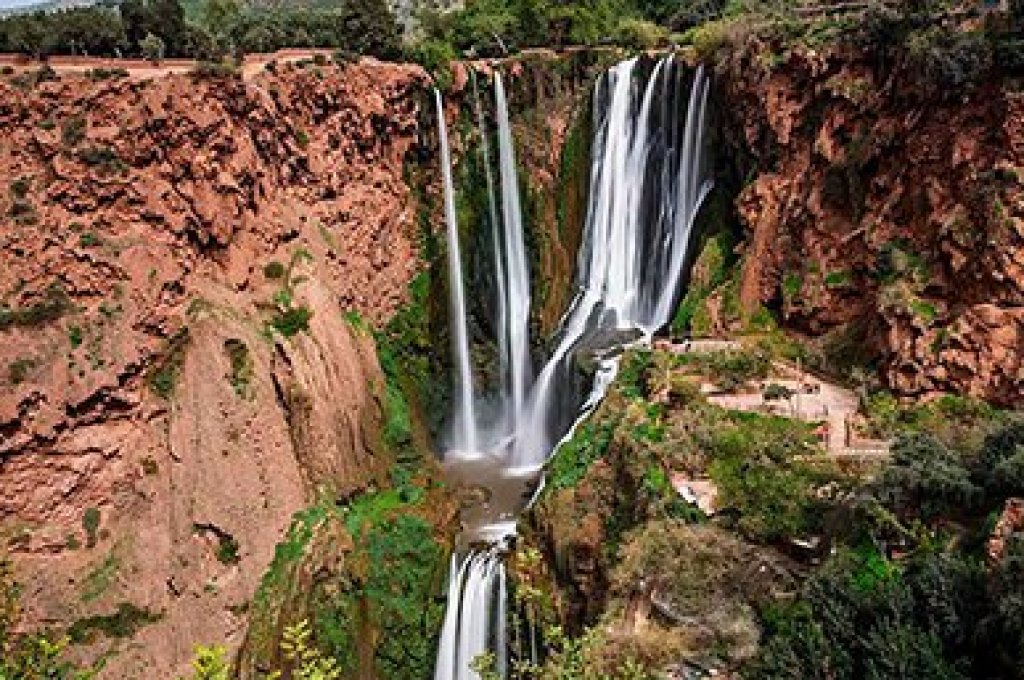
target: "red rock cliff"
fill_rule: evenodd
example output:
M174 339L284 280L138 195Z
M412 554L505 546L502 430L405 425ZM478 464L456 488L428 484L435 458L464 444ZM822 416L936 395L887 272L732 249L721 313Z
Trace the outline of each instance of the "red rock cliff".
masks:
M106 677L174 677L185 673L196 642L238 644L244 634L245 608L291 516L319 486L356 489L387 469L387 456L376 443L380 377L372 342L342 312L380 323L399 306L417 266L415 203L403 178L404 164L418 134L418 104L426 76L418 67L364 61L354 65L280 69L247 82L171 76L143 82L66 77L22 89L0 79L0 240L4 259L0 281L0 520L22 584L25 626L62 625L91 616L112 614L124 602L161 617L128 640L89 633L85 657L111 650ZM283 309L310 309L309 329L288 337L267 329Z
M922 75L879 65L876 55L856 51L793 49L777 60L765 59L763 46L755 46L722 65L718 85L734 147L752 155L756 170L739 197L739 214L747 232L739 297L749 311L759 304L779 307L785 327L813 336L841 336L879 358L884 381L901 394L924 396L944 391L966 393L1008 404L1020 404L1024 395L1024 94L997 74L976 86L938 92L910 92Z

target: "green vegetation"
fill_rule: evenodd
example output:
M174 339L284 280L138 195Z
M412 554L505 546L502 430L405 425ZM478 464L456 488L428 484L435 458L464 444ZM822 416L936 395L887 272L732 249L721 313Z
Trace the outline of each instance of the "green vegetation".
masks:
M6 330L13 327L37 327L56 320L73 310L73 305L61 286L53 285L44 292L41 300L29 306L18 308L11 308L5 305L0 305L0 331Z
M824 278L824 283L827 288L835 289L846 288L851 286L853 282L853 275L849 272L844 270L842 271L835 271L827 273Z
M153 476L159 473L159 467L157 462L151 457L147 457L142 460L141 465L144 474L148 476Z
M303 249L298 249L292 255L287 266L283 270L280 277L282 281L281 287L275 292L273 300L276 310L268 324L268 331L272 329L276 331L286 338L291 338L301 332L309 332L309 322L312 317L313 313L306 305L294 306L294 295L296 286L305 281L305 276L296 276L294 272L296 266L303 261L312 261L311 253ZM277 267L273 267L271 273L276 275L278 271ZM277 263L271 262L267 267Z
M604 423L597 425L588 422L580 426L569 441L560 446L547 464L546 486L553 491L564 488L576 486L585 475L591 464L606 452L611 442L612 424Z
M341 680L343 676L342 669L336 659L327 656L315 646L310 625L305 618L292 625L286 626L283 632L280 649L283 663L280 668L276 668L266 677L279 678L283 672L289 672L288 676L294 680ZM227 649L221 646L197 646L192 663L193 673L190 680L230 680L231 667L227 659Z
M98 246L102 244L102 241L96 233L90 231L88 232L84 232L79 235L79 245L86 248Z
M224 341L224 351L229 361L230 369L227 377L234 391L239 397L247 399L252 397L251 385L254 373L253 361L249 349L243 341L234 338Z
M791 537L806 536L819 529L824 506L815 500L814 490L823 481L823 475L798 460L797 456L815 452L810 426L790 419L751 413L732 412L714 424L709 441L711 460L709 473L719 490L721 504L739 514L736 527L747 538L756 542L770 542Z
M228 535L218 536L219 539L216 554L217 559L223 564L228 565L236 564L240 561L239 550L239 545L237 541L233 536Z
M61 135L64 145L68 147L74 147L84 140L86 135L88 124L85 118L81 116L74 116L63 123Z
M729 349L710 352L681 355L675 360L677 364L713 381L718 388L726 392L734 392L753 381L766 379L772 362L771 350L761 345L733 350Z
M399 465L417 464L423 455L415 443L416 417L422 415L428 427L434 431L439 427L447 392L447 384L436 377L444 374L435 351L434 332L431 322L431 278L429 272L422 272L411 281L409 291L409 302L397 312L383 329L375 334L378 358L385 380L383 440L397 455Z
M89 548L95 547L97 542L98 532L101 520L101 514L98 508L94 507L88 507L85 511L82 518L82 526L86 534L86 546Z
M113 614L91 616L77 620L68 628L67 635L71 642L75 644L86 644L94 642L97 635L102 635L113 638L125 638L133 636L141 627L158 621L162 618L162 614L152 612L128 602L121 602Z
M287 47L342 47L351 52L392 59L400 55L399 29L386 4L380 0L350 0L297 6L244 4L233 0L204 0L197 4L201 10L188 16L180 0L124 0L113 7L102 4L64 9L59 11L24 13L0 19L0 52L17 52L41 56L56 54L88 54L94 56L135 56L156 61L165 57L188 57L211 60L229 54L249 52L268 52Z
M828 669L834 678L889 677L929 678L994 677L1020 678L1017 654L1024 641L1017 605L1024 596L1024 542L1019 533L1008 537L1001 554L984 569L983 549L992 513L1001 510L1006 498L1023 492L1024 424L1013 418L1007 425L1001 418L936 434L907 431L897 439L892 462L864 496L854 500L850 522L843 532L844 547L804 584L799 601L764 611L766 642L751 670L754 678L807 677L812 669Z
M230 664L227 658L227 649L222 646L207 646L196 645L192 664L193 674L191 680L230 680Z
M285 266L281 262L275 261L271 261L264 266L263 271L265 278L272 280L277 280L284 277L286 270Z
M84 579L83 590L81 597L82 601L87 603L97 599L106 592L121 566L120 561L112 549L103 559L91 569Z
M671 332L677 337L688 333L695 337L705 337L711 334L711 320L708 308L709 299L726 284L738 264L735 252L735 239L732 229L732 209L725 191L715 191L709 196L706 206L702 211L702 223L706 225L698 256L690 270L690 279L685 295L679 304L671 324Z
M431 674L443 610L438 598L445 575L445 554L425 516L430 507L423 488L410 485L403 488L361 495L341 506L324 501L296 516L287 538L276 549L274 561L260 586L254 604L255 634L273 636L273 630L260 627L278 615L275 604L289 589L298 587L306 560L319 560L326 545L346 545L343 563L319 574L310 591L301 593L301 601L308 603L309 636L307 642L346 669L357 669L365 659L358 649L372 649L372 676L389 679L426 678Z
M147 376L147 384L155 394L164 399L170 399L173 395L181 369L185 359L185 354L190 343L190 334L186 326L172 336L165 344L165 348L161 357L157 359Z
M67 645L65 640L54 640L46 633L23 633L9 636L0 634L0 678L14 680L33 680L37 678L51 680L83 680L92 676L91 672L79 668L62 658Z
M123 174L128 171L128 165L121 159L116 150L109 146L91 145L78 151L78 158L88 165L97 167L107 173L114 173Z
M749 678L918 678L1021 677L1016 659L1024 639L1018 609L1024 593L1024 540L1018 530L998 542L986 542L1008 499L1024 495L1024 420L964 396L905 406L883 392L872 396L867 410L874 436L895 437L891 460L872 476L855 477L839 472L822 454L812 423L710 406L694 388L695 372L713 381L736 367L718 357L701 365L656 352L623 357L623 370L604 403L553 458L547 488L533 510L541 541L550 540L555 581L564 601L580 601L587 618L562 620L585 628L575 637L550 629L551 654L532 678L643 677L681 659L734 670ZM686 505L683 513L670 480L679 471L697 479L709 476L717 490L717 514L709 519ZM610 543L611 548L588 562L587 583L608 583L607 593L593 587L578 592L573 556ZM643 587L652 589L658 623L632 628L630 613ZM793 569L795 555L805 563Z
M11 362L8 368L8 377L11 384L16 385L20 384L26 380L31 370L36 364L35 360L30 358L19 358Z
M309 330L309 321L312 316L312 311L306 306L289 307L278 312L271 321L271 326L285 337L290 338L301 332L305 332Z

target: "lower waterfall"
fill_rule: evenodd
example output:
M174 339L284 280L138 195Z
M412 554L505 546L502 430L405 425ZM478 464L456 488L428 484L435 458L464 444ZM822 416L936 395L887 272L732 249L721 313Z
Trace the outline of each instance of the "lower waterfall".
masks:
M489 489L489 500L473 512L463 512L463 538L452 559L446 613L438 649L434 680L477 680L472 661L490 650L500 677L506 676L506 575L503 557L507 539L515 534L516 516L541 481L543 465L556 447L599 402L618 371L617 355L626 344L645 343L669 321L678 299L694 220L712 185L707 176L706 112L709 84L701 66L694 71L669 54L648 69L646 60L630 59L615 65L598 79L592 96L594 129L586 220L577 262L576 293L562 319L549 357L535 374L529 360L529 287L514 152L504 88L499 73L494 80L501 192L499 209L490 210L500 299L497 314L502 379L497 389L502 414L494 424L476 421L484 409L473 409L474 384L469 364L464 291L448 145L441 95L437 94L444 182L453 316L453 347L458 371L449 447L443 461L451 477ZM571 389L579 355L595 358L596 371L588 389ZM484 117L476 109L486 163L490 163ZM487 168L490 205L497 206L495 187Z

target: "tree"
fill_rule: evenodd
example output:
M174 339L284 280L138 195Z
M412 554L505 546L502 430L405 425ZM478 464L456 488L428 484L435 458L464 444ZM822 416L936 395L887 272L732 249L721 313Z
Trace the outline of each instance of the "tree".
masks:
M141 43L150 32L164 40L166 56L192 56L186 51L189 46L189 28L185 21L183 9L177 0L125 0L119 7L127 41L132 47L141 49Z
M158 36L152 33L147 33L144 39L140 41L139 46L144 57L149 60L154 61L158 61L164 57L165 47L164 41Z
M225 52L230 50L233 46L229 36L232 27L236 23L241 12L241 6L237 0L206 0L202 10L202 24L215 39L221 51Z

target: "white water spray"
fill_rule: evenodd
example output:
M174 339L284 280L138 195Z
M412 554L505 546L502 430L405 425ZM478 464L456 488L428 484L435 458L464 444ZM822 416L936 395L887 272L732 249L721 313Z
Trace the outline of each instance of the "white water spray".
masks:
M586 335L601 331L637 331L645 340L668 322L677 296L693 222L712 184L704 178L704 124L708 85L701 66L694 76L683 135L683 149L674 149L669 121L654 119L651 105L658 90L676 86L673 59L669 56L657 63L645 85L637 80L637 59L615 65L596 86L594 115L598 125L593 147L589 202L583 242L577 265L581 288L562 322L561 340L537 379L513 451L513 466L530 470L543 464L564 431L551 431L551 413L560 388L559 379L571 369L572 355ZM593 406L599 401L609 380L597 379L583 406ZM599 361L599 372L615 374L614 359ZM606 99L606 109L598 109Z
M495 73L495 94L498 128L504 245L507 261L503 268L507 273L507 342L509 350L510 391L513 434L518 429L532 373L529 357L529 334L530 285L523 234L523 225L520 205L519 182L509 119L507 102L501 74Z
M452 446L457 450L473 454L478 451L477 427L473 394L473 380L470 360L460 243L454 196L448 136L441 93L435 89L435 97L438 119L438 129L441 151L445 217L446 218L450 293L450 319L454 360L457 370L455 388L452 434Z

